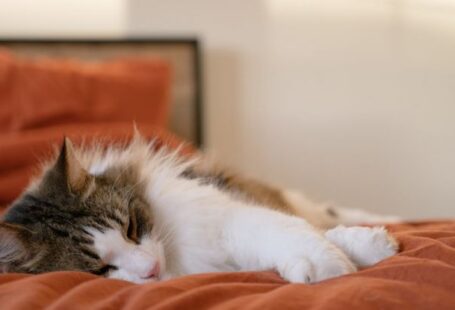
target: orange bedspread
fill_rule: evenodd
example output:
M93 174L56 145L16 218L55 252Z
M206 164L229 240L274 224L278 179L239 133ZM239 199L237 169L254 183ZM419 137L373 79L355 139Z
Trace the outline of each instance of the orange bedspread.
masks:
M61 272L38 275L0 274L0 309L32 309L39 308L62 309L142 309L149 308L172 309L201 309L211 307L227 309L307 309L455 309L455 221L393 225L389 227L402 244L400 254L369 268L350 275L313 285L288 284L272 271L195 275L147 285L138 285L124 281L105 279L91 274L74 272ZM81 136L88 140L100 135L106 137L108 142L125 140L132 132L132 123L106 124L66 125L36 129L0 136L0 204L6 204L19 194L33 171L37 161L50 151L50 142L61 143L63 134L70 136L77 142ZM160 142L176 147L180 141L164 131L141 125L140 130L148 137L156 136Z
M455 222L429 222L389 226L403 246L400 254L380 263L375 266L353 274L312 285L288 284L273 272L206 274L189 276L153 284L139 285L117 280L104 279L90 274L71 272L59 272L35 276L16 274L0 275L0 309L28 309L45 307L52 309L144 309L148 308L165 309L202 309L211 307L222 309L395 309L455 309Z

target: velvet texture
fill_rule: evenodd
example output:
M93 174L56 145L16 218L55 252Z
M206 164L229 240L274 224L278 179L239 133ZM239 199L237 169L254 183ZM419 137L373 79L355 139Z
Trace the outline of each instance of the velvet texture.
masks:
M158 59L140 58L134 59L117 59L100 63L82 62L74 60L39 59L35 60L16 57L4 51L0 51L0 132L3 133L70 123L89 123L110 121L114 122L123 121L134 121L165 128L167 122L171 75L170 68L168 64Z

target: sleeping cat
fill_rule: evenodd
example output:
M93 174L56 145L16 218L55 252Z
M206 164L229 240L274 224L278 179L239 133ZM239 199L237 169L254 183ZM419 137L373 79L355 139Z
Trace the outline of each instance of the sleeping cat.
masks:
M397 253L397 243L383 228L349 227L336 225L386 221L395 220L358 211L313 204L294 192L282 191L210 166L197 156L187 158L165 149L155 150L152 144L137 135L128 146L77 148L66 138L55 161L43 168L43 172L11 206L0 224L0 265L5 272L39 273L62 270L86 271L99 275L141 283L161 280L194 273L231 271L275 270L285 279L291 282L312 283L353 272L358 268L368 266Z

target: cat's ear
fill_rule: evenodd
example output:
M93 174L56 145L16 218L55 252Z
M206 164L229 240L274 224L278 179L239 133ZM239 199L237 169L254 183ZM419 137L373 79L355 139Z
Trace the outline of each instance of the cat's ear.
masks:
M16 262L23 259L27 256L27 245L28 241L31 236L31 232L19 226L9 224L5 223L0 223L0 265L2 269L5 269L8 264Z
M93 188L94 184L94 177L88 173L81 164L77 158L72 143L69 139L65 137L56 163L53 169L61 179L71 193L76 194L84 195L88 195Z

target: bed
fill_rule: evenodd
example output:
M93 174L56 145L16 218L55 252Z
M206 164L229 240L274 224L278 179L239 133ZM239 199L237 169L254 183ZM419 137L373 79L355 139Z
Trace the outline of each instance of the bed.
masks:
M156 147L176 147L184 141L189 142L180 150L184 154L191 154L202 144L202 115L199 46L194 39L142 39L131 40L5 40L0 43L0 205L5 207L15 199L36 171L39 162L51 153L53 144L61 142L63 135L69 136L77 143L87 143L102 136L104 143L123 143L132 136L132 119L146 138L157 140ZM206 274L194 275L161 282L140 285L118 280L107 279L86 273L66 271L38 275L0 274L0 309L31 309L40 308L63 309L202 309L206 308L237 309L455 309L455 220L431 220L390 225L388 227L400 242L400 253L374 266L349 275L311 285L286 283L274 271Z

